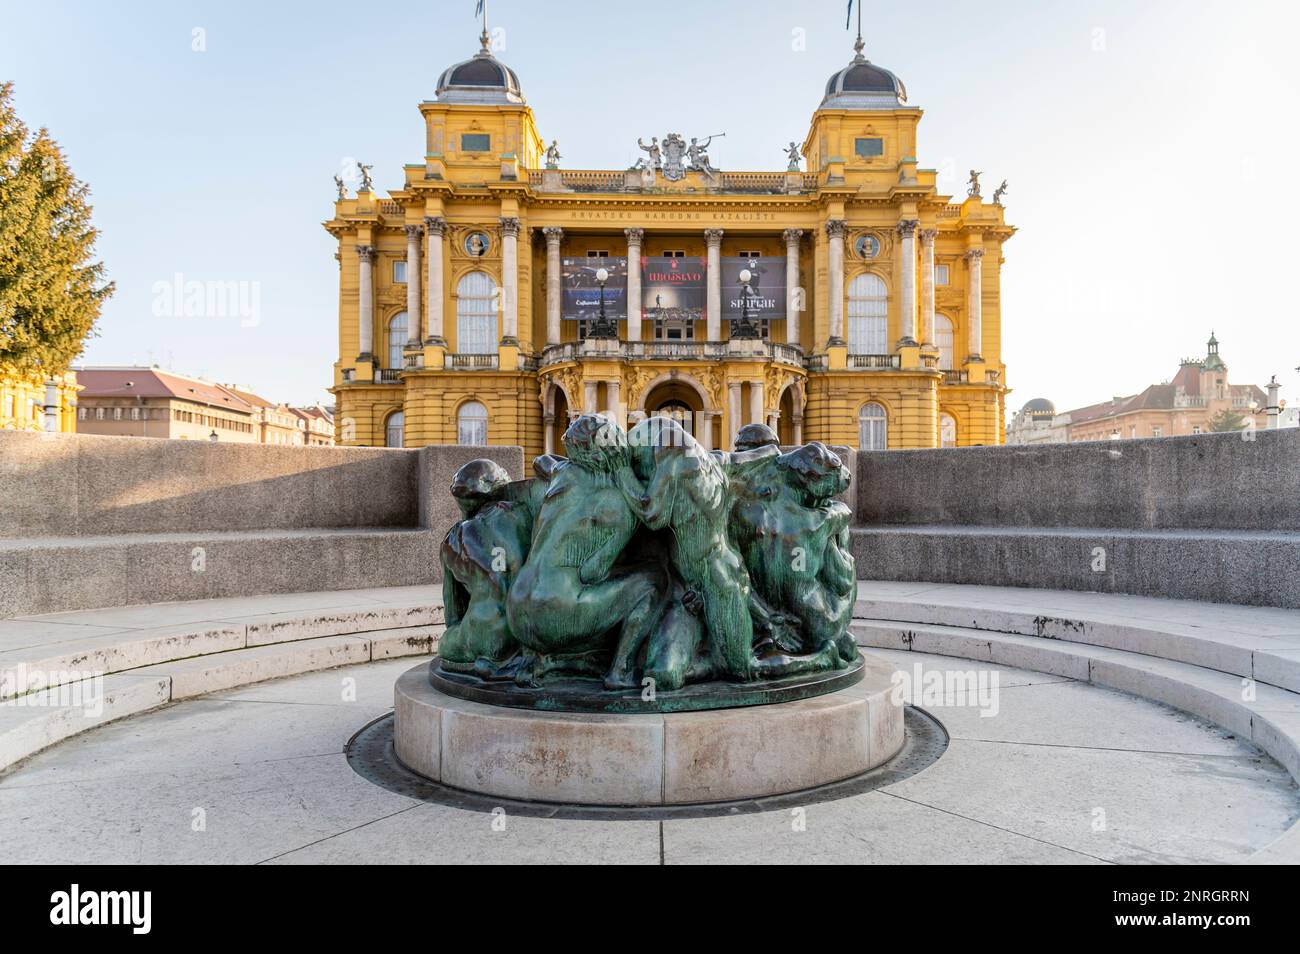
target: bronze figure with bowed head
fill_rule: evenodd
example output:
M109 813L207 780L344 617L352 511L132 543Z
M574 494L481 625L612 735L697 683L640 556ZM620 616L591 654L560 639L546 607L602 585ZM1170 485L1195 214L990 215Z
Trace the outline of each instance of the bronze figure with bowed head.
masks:
M519 646L511 634L506 611L507 595L529 552L534 518L547 482L544 477L512 482L504 469L492 460L478 459L463 465L454 476L451 491L463 515L448 533L440 549L446 629L438 647L443 666L447 671L474 673L485 679L511 678Z
M554 673L597 675L609 656L609 633L616 630L618 637L604 680L607 690L634 687L637 658L664 613L668 582L661 567L652 562L615 566L640 524L622 491L615 476L628 466L628 450L625 432L601 416L583 415L572 423L562 438L569 460L556 463L536 519L530 553L510 591L506 612L512 633L526 650L516 681L533 686Z
M833 498L849 486L850 474L838 456L820 442L814 442L782 455L768 457L760 466L748 469L734 478L730 517L731 532L742 554L755 591L767 603L777 608L798 629L798 647L782 642L779 648L792 655L777 663L780 653L762 654L772 667L792 672L841 667L857 659L857 648L848 630L857 594L856 564L849 550L850 508Z

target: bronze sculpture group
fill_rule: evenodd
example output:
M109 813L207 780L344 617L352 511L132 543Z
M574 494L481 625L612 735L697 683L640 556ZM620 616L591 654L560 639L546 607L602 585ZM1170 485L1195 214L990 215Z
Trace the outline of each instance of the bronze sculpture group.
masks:
M534 477L512 482L499 464L475 460L458 470L451 488L464 517L449 531L441 550L446 625L437 661L444 671L535 688L555 679L592 678L612 692L653 686L655 692L671 692L691 683L719 680L750 683L846 668L859 657L848 628L857 591L855 567L848 545L849 508L834 498L848 487L849 471L831 450L817 442L781 454L771 429L755 424L741 430L733 453L705 450L676 420L648 417L626 432L604 416L582 415L562 437L568 458L546 455L534 461Z

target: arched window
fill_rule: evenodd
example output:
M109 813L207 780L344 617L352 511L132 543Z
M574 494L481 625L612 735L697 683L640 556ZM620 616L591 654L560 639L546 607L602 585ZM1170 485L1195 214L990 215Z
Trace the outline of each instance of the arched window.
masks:
M885 284L877 275L865 273L856 277L850 284L848 294L848 351L852 354L889 354L888 337L888 297Z
M482 446L487 445L488 412L484 405L476 401L468 401L460 407L457 417L458 433L458 444L468 446Z
M496 335L497 324L496 313L496 284L486 272L469 272L461 278L457 286L457 333L456 352L463 354L495 354L497 350Z
M385 423L385 447L404 447L404 412L399 410L390 414Z
M882 450L887 449L887 413L883 406L874 402L864 404L859 413L859 450Z
M941 413L939 419L939 434L941 447L953 447L957 446L957 424L955 418L951 415L947 413Z
M388 323L388 340L387 345L388 362L385 367L392 369L401 369L404 365L404 348L407 338L408 330L407 313L403 311L393 316Z
M940 352L939 368L945 370L951 370L955 367L954 338L954 330L952 321L944 315L935 314L935 344Z

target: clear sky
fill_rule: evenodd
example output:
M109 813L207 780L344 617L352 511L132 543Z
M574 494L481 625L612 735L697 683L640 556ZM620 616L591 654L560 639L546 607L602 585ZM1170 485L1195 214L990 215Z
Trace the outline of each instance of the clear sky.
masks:
M928 0L923 4L868 2L863 18L868 57L904 78L913 104L923 107L919 159L944 174L939 186L960 197L968 168L982 169L990 187L1007 178L1007 218L1021 230L1007 245L1003 280L1004 352L1013 407L1042 394L1062 409L1129 393L1173 375L1181 356L1199 356L1213 327L1235 383L1263 383L1275 372L1292 404L1300 399L1300 316L1288 283L1296 265L1293 229L1300 93L1300 5L1291 0L1097 0ZM337 340L335 244L319 224L332 214L333 176L351 156L373 164L378 189L400 186L402 164L422 161L423 129L417 103L432 96L440 71L478 49L472 0L391 5L267 2L0 2L0 77L16 81L16 105L28 125L48 127L92 189L102 255L118 288L84 357L88 363L151 363L253 387L268 397L297 402L327 400ZM851 58L852 34L844 31L845 0L714 0L691 3L488 0L491 25L504 29L502 59L517 71L547 142L555 137L570 168L624 168L637 158L637 136L726 133L710 152L721 169L784 169L783 143L803 138L827 77ZM243 283L257 291L258 320L155 315L155 285L183 279Z

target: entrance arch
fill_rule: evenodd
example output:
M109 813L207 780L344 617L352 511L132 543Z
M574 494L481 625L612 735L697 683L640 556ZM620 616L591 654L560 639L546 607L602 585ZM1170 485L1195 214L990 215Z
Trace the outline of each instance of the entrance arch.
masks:
M665 416L674 418L699 441L709 448L716 446L711 433L714 416L708 406L706 393L698 383L687 376L666 375L650 383L643 393L638 409L648 416Z
M799 443L795 433L795 416L802 410L796 407L795 387L791 385L785 388L781 395L778 406L777 432L780 445L789 446Z
M543 405L544 453L565 456L565 450L562 438L570 423L570 407L566 390L557 382L551 381L546 384Z

